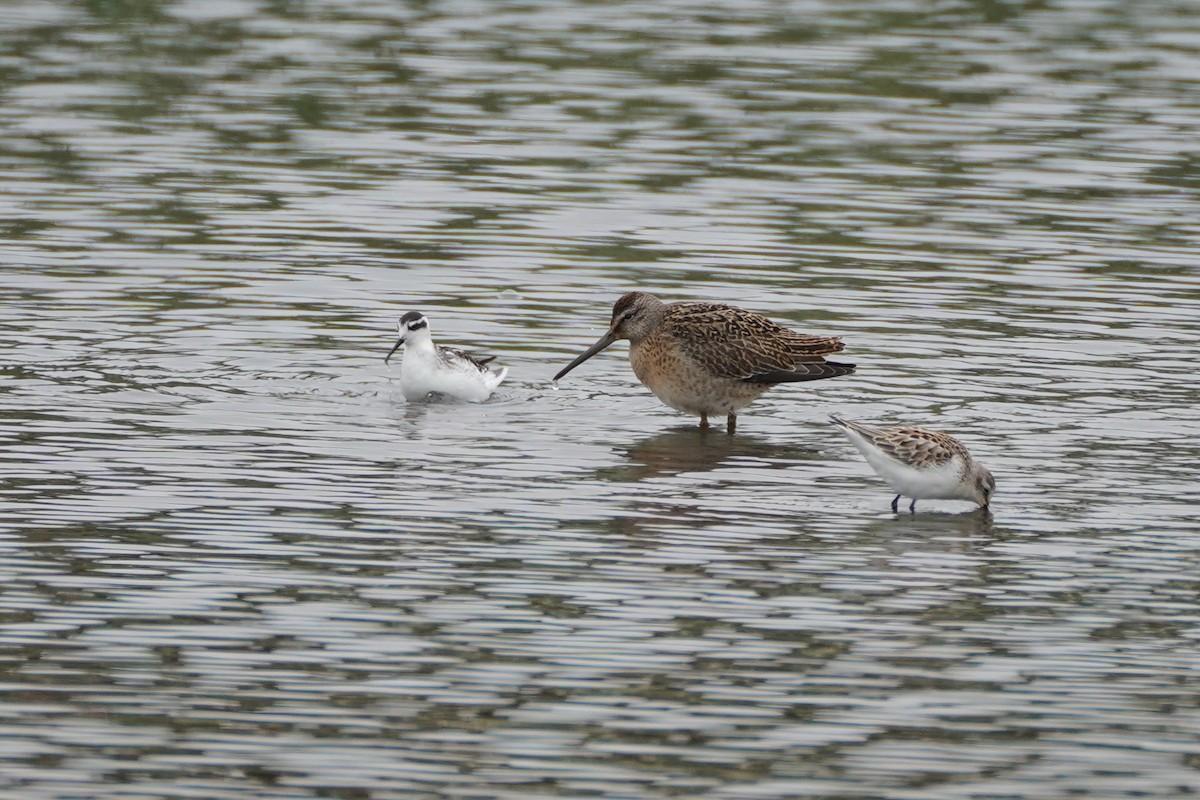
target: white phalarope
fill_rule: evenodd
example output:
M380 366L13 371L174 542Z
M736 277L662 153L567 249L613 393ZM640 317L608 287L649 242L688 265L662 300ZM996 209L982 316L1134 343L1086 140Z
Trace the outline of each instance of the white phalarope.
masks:
M427 318L419 312L408 312L400 318L398 325L399 340L384 359L388 364L391 357L402 345L405 349L401 365L400 380L403 393L407 401L422 401L432 398L442 397L471 402L482 402L488 399L495 389L505 378L508 368L492 369L487 366L495 357L475 357L461 349L436 345L432 339Z
M986 511L995 490L995 480L989 471L973 459L964 444L948 434L911 427L880 428L831 415L831 421L840 428L863 455L872 469L898 493L890 505L895 513L901 496L911 497L910 512L914 512L917 499L959 499L975 502Z

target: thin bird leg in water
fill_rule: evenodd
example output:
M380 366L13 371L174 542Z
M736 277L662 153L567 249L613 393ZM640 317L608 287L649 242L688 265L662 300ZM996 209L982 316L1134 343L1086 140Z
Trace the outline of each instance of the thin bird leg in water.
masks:
M736 415L730 414L727 418L727 432L730 434L734 433L736 429Z
M898 513L898 503L902 495L897 494L893 500L891 504L892 511L895 513Z
M700 415L700 428L703 430L708 428L709 426L707 414L702 412Z
M911 513L915 513L916 498L914 498L910 504L909 508L910 512Z

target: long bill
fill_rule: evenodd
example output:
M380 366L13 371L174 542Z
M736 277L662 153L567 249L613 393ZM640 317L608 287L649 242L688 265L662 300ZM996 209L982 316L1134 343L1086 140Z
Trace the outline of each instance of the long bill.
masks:
M557 374L555 375L553 380L557 381L577 366L608 347L618 340L611 330L603 336L593 345L575 359Z
M400 338L397 342L392 348L387 355L384 360L386 365L388 364L392 355L400 348L403 343L404 345L404 339Z

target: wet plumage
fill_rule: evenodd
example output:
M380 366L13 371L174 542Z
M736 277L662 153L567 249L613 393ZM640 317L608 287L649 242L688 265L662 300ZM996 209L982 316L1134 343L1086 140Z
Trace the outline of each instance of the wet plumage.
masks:
M874 471L898 493L892 502L892 510L896 512L901 495L911 497L910 511L914 511L917 499L960 499L975 502L986 509L995 490L995 481L990 472L973 459L966 447L957 439L944 433L906 426L882 428L832 415L830 420L840 428L863 455Z
M701 426L706 428L708 415L726 414L730 432L736 427L736 414L774 384L807 381L850 374L855 365L825 360L824 356L841 351L844 346L838 337L814 336L795 332L757 313L727 305L701 302L664 303L658 298L645 292L630 292L615 302L609 330L601 339L555 376L555 381L592 356L621 339L630 340L629 360L637 377L667 406L701 417Z
M436 345L432 340L427 318L418 312L407 312L398 323L399 339L385 358L385 364L399 347L404 346L400 377L402 392L408 401L422 401L437 397L455 399L470 402L484 402L507 375L507 367L492 369L488 366L495 356L478 357L458 348Z

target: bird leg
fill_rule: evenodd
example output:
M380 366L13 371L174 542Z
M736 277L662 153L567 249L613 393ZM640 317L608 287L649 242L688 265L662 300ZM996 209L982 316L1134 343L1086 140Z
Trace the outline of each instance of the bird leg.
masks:
M707 414L701 411L700 416L700 429L704 430L708 429L709 425L708 421Z
M914 498L910 504L909 508L910 512L911 513L915 513L916 498Z
M732 434L736 431L736 415L730 413L727 417L727 433Z
M897 513L898 511L898 503L902 495L897 494L893 500L891 504L892 512Z

